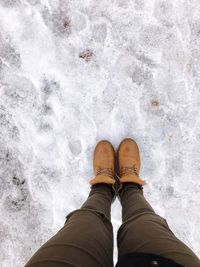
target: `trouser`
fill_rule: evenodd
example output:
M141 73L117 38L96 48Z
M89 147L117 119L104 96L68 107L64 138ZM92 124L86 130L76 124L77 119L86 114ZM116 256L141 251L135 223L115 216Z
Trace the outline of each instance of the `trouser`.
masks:
M110 215L111 205L114 196L111 186L104 184L99 184L92 187L91 191L87 200L80 209L73 212L68 215L64 227L53 237L42 246L35 254L26 265L26 267L68 267L72 266L79 267L113 267L113 232L112 225L110 221ZM117 235L118 251L119 257L131 252L152 253L171 259L180 264L186 267L200 267L200 261L194 253L185 245L179 240L175 236L170 229L165 219L156 214L145 199L142 191L137 185L131 184L126 184L120 192L119 196L122 206L122 217L123 223L120 228Z

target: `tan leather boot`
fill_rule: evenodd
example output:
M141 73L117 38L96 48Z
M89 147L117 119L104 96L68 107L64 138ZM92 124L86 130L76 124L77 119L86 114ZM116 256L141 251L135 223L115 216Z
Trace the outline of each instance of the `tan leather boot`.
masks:
M118 151L118 157L119 175L120 181L121 183L130 182L136 183L142 186L146 184L144 180L142 180L139 176L140 167L141 163L140 162L140 158L139 149L135 141L129 138L127 138L122 141L119 146Z
M115 179L114 178L115 154L115 152L113 147L111 143L105 140L104 140L102 141L101 141L97 144L94 152L93 161L94 174L95 176L90 182L91 185L99 184L100 183L104 183L112 185L114 190Z

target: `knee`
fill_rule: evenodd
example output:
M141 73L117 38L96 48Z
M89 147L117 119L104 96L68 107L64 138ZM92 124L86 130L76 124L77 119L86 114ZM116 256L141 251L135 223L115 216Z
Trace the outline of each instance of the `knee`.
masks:
M70 225L71 224L73 220L74 224L78 224L79 225L81 221L81 223L83 226L90 227L94 228L96 232L97 227L103 228L102 227L102 225L106 227L109 232L114 230L112 224L107 216L102 212L95 210L91 208L82 208L77 210L76 210L67 215L65 225L70 221Z

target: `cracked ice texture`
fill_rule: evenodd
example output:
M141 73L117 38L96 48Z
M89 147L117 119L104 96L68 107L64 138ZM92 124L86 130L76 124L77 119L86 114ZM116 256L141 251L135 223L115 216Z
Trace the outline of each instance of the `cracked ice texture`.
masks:
M0 229L0 261L2 267L21 267L39 247L63 225L67 213L80 207L89 192L88 180L92 177L92 155L96 142L102 139L110 139L116 148L123 137L133 137L139 144L142 161L141 177L145 178L148 184L145 188L145 195L157 212L166 218L174 233L200 256L200 123L200 48L200 2L196 0L162 0L146 1L142 0L128 1L121 0L109 1L80 1L0 0L0 206L1 210ZM112 209L115 234L121 222L119 202Z

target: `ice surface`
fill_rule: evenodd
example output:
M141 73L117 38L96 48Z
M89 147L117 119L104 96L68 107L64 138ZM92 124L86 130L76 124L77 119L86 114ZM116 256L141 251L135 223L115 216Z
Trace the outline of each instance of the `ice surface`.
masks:
M0 200L1 215L0 224L0 262L2 267L21 267L37 249L63 225L66 215L84 202L89 192L88 180L92 177L92 155L96 142L102 139L109 139L116 148L119 142L125 137L132 137L138 142L141 152L142 164L141 177L145 178L148 184L145 188L145 196L160 215L165 217L176 235L200 256L200 108L200 37L199 33L200 21L200 0L156 0L152 1L136 0L114 0L110 1L74 0L0 0ZM116 202L112 208L112 212L115 234L121 222L120 204ZM115 245L115 262L117 254Z

